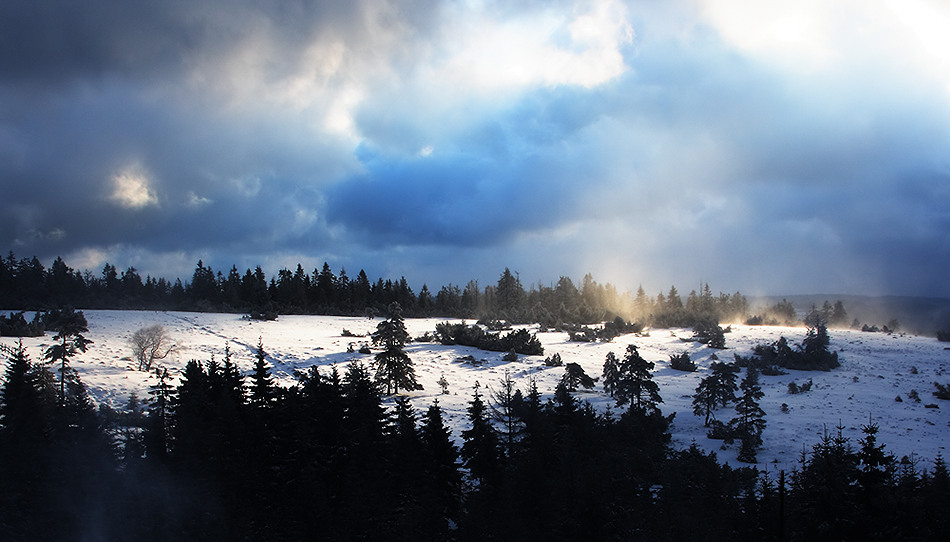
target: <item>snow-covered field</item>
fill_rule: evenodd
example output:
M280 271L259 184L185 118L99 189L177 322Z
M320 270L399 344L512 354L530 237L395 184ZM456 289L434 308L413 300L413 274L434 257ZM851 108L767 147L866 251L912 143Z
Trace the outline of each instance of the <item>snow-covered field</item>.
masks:
M880 426L878 438L897 457L914 454L927 465L950 444L950 403L933 398L934 382L950 383L950 372L943 373L950 351L933 338L831 329L831 348L839 352L840 368L828 373L791 371L785 376L761 376L767 425L758 467L770 471L795 468L803 449L809 450L825 433L840 425L856 447L861 435L860 428L870 420ZM137 329L159 323L181 344L180 354L158 362L176 376L188 360L221 359L226 344L230 344L233 360L249 373L260 337L276 376L285 387L294 383L293 371L318 366L324 372L334 365L342 367L353 359L369 365L373 356L346 352L350 343L368 340L380 319L316 316L282 316L274 322L249 321L236 314L85 310L92 346L72 362L95 400L121 409L133 392L144 399L155 375L135 370L128 340ZM677 413L671 428L675 447L687 447L693 440L704 449L716 451L720 460L736 465L736 445L722 450L720 442L706 438L702 418L692 414L691 395L707 371L713 352L723 361L732 361L733 353L748 355L756 344L772 342L784 335L792 345L802 342L804 328L735 326L726 337L727 349L718 351L680 339L692 336L689 329L655 329L648 336L624 335L609 343L571 343L565 333L538 333L547 355L559 352L565 362L577 362L593 377L600 377L605 356L610 350L622 358L627 344L635 344L644 358L656 363L654 375L664 401L661 407L664 414ZM420 413L437 397L456 438L465 427L465 409L476 384L497 390L506 369L522 390L526 390L532 377L544 395L549 397L565 369L544 367L543 356L520 356L517 362L502 362L502 354L464 347L415 342L407 347L424 390L410 393L411 400ZM696 373L685 373L669 368L669 355L687 352L700 367ZM39 361L52 338L48 336L22 340L32 361ZM410 319L405 322L413 338L432 331L441 319ZM595 389L576 394L601 410L612 404L599 383ZM792 395L786 390L789 382L805 383L810 379L815 383L810 392ZM729 407L718 412L719 419L727 422L735 413ZM443 395L437 382L444 373L450 393ZM341 337L343 329L367 338ZM474 356L477 365L457 360L463 356ZM920 403L908 397L914 389L919 393ZM16 339L2 338L3 344L14 346Z

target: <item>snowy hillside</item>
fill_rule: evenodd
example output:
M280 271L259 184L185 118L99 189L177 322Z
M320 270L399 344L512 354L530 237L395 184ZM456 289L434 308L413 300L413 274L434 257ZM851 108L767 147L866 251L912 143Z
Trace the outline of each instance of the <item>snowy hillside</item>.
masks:
M934 382L950 383L950 372L943 374L950 352L933 338L831 329L831 348L839 353L841 367L829 373L793 371L784 376L761 376L767 425L758 466L771 471L795 467L803 449L810 450L826 430L833 431L840 424L854 444L861 437L860 428L870 420L880 426L879 438L896 457L913 454L928 463L950 443L950 403L933 398ZM259 337L263 341L275 376L288 387L294 382L293 372L317 365L323 370L355 360L369 364L373 356L346 352L350 344L370 339L340 336L344 328L355 335L372 333L380 319L316 316L282 316L274 322L249 321L233 314L119 311L84 311L89 322L90 350L72 362L95 400L117 408L123 408L132 392L144 399L155 376L134 369L128 340L138 328L161 324L183 347L177 357L159 362L176 375L188 360L223 356L225 345L230 344L233 358L244 371L250 370ZM621 358L627 344L635 344L644 358L657 364L654 375L664 401L661 407L664 414L677 413L672 426L674 447L686 447L693 441L707 450L715 450L721 460L735 464L736 446L721 450L721 442L706 438L702 418L692 414L691 396L715 353L722 361L732 361L734 352L746 357L756 344L773 342L783 335L794 345L804 338L805 328L735 326L726 337L727 350L714 350L697 343L682 341L691 337L691 330L653 329L649 336L624 335L609 343L571 343L565 333L538 333L547 355L559 353L565 362L578 362L590 376L600 377L605 356L611 350ZM549 397L565 369L544 367L543 356L520 356L517 362L502 362L502 354L464 347L414 342L407 348L424 389L409 395L418 412L438 397L456 439L465 425L465 410L476 382L495 389L507 369L519 388L526 389L534 377L541 392ZM696 373L685 373L669 368L670 355L687 352L700 368ZM595 389L576 394L602 411L612 404L599 383ZM441 319L410 319L405 322L413 338L432 331ZM32 361L39 361L51 340L49 336L22 341ZM810 378L815 384L808 393L792 395L787 392L789 382L806 383ZM718 418L727 422L735 414L730 408L719 410ZM450 392L443 396L437 382L444 373ZM462 356L473 356L477 364L458 361ZM16 339L2 338L3 344L13 346ZM908 397L916 389L921 402Z

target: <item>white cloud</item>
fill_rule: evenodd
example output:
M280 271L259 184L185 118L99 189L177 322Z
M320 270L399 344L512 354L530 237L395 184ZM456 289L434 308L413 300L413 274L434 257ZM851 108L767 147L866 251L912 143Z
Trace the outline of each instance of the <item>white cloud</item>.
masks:
M210 199L199 195L192 191L188 191L186 195L186 206L193 208L198 208L206 206L214 201Z
M158 206L158 196L151 187L149 179L145 171L140 166L134 165L128 167L117 173L112 177L113 189L110 199L120 206L131 209L140 209L150 206Z
M889 79L884 73L895 69L929 78L935 76L945 85L950 84L950 60L945 53L950 47L950 4L932 0L839 0L831 3L823 0L801 0L794 2L779 0L761 0L753 3L740 0L703 0L701 14L726 42L744 53L761 59L795 75L825 76L851 72L855 69L875 74L883 80Z
M502 19L490 11L466 9L460 5L450 15L443 32L443 46L448 49L443 63L437 63L433 66L439 78L444 78L455 90L507 91L520 88L539 86L575 85L589 87L600 85L622 74L627 69L620 49L633 41L633 31L626 17L625 7L615 0L603 0L595 3L577 3L570 14L564 10L545 10Z

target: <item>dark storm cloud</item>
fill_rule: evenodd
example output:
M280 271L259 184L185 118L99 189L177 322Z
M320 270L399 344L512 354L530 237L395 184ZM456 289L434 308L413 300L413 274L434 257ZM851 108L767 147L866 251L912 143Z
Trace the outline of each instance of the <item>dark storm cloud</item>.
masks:
M499 268L521 269L525 282L602 271L623 287L658 289L705 280L722 289L790 293L829 289L850 293L950 293L942 273L950 263L949 66L926 50L927 26L902 34L883 7L848 2L841 8L870 31L819 23L840 18L819 4L790 8L796 17L782 19L785 8L727 9L730 2L377 2L6 2L0 10L0 239L21 256L75 255L96 268L106 261L187 277L199 257L220 267L322 263L413 276L412 269L443 282L496 278ZM760 29L799 20L818 22L788 41ZM887 28L887 43L872 37Z

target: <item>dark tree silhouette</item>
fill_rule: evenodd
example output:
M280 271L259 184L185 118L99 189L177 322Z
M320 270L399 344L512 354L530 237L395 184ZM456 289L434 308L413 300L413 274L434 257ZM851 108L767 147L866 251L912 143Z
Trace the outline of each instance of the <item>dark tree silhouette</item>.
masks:
M484 481L491 480L498 471L499 465L499 443L497 433L490 421L486 406L479 391L479 387L476 383L472 401L469 403L468 414L470 428L461 433L464 440L460 454L471 473L472 477Z
M631 344L627 346L626 353L619 365L619 376L614 394L618 407L629 403L637 409L652 410L656 408L658 403L663 402L659 392L659 387L652 379L652 370L655 364L641 357L636 346Z
M404 352L404 347L411 339L407 331L401 314L402 310L398 303L394 302L389 305L389 313L388 318L378 324L377 329L373 336L373 343L383 346L383 351L375 355L376 381L385 386L387 396L399 392L400 388L409 391L423 389L417 382L411 358Z
M88 325L85 317L81 311L77 312L71 309L66 309L53 313L49 327L57 331L53 338L54 344L47 348L44 357L50 364L60 363L60 392L59 397L61 406L66 406L67 388L67 381L74 377L69 366L69 359L80 353L86 352L88 345L93 342L81 334L88 332Z
M735 408L737 415L730 423L737 438L741 440L740 449L738 455L738 460L753 464L756 460L756 453L762 442L761 436L766 424L765 413L759 405L759 401L764 395L759 384L758 371L755 367L749 366L746 370L746 374L740 384L741 393L737 400Z

